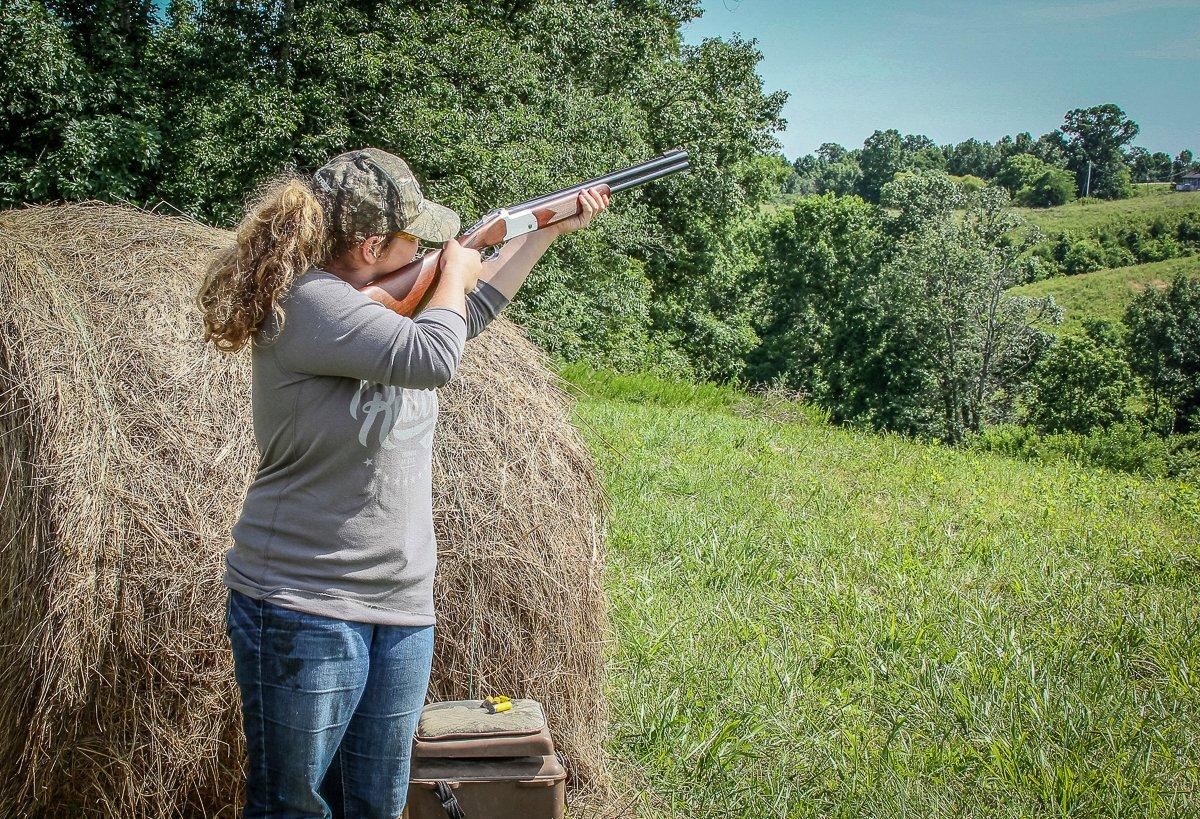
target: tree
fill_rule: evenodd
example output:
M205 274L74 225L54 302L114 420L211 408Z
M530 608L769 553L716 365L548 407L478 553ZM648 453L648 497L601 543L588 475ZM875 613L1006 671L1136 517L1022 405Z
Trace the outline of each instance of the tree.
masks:
M878 316L864 334L876 339L855 361L857 394L849 404L879 427L933 435L953 442L989 423L1011 419L1028 373L1050 341L1048 334L1036 327L1041 320L1057 321L1060 314L1052 300L1006 296L1007 289L1028 279L1027 249L1039 239L1035 231L1017 232L1023 221L1011 210L1005 190L991 186L965 198L959 186L945 183L935 174L920 172L899 177L883 194L889 206L914 201L918 208L893 217L905 224L893 254L869 289L869 302ZM966 212L954 213L961 203Z
M956 176L971 175L986 179L990 179L994 173L999 154L992 144L971 138L954 146L947 161L947 171Z
M1127 308L1124 320L1129 329L1128 342L1130 365L1146 386L1152 401L1152 417L1159 418L1161 408L1169 411L1171 417L1170 432L1192 432L1200 430L1200 279L1181 274L1165 289L1147 287Z
M857 163L848 158L842 161L824 166L818 178L817 193L831 193L838 196L844 196L854 194L861 181L862 173Z
M809 194L821 194L830 193L840 196L856 192L862 175L858 163L858 155L835 143L824 143L817 150L816 154L798 158L793 165L797 178L793 187L795 192Z
M557 242L511 308L536 340L557 354L720 377L734 376L755 339L749 302L731 259L730 228L779 191L782 165L772 158L785 94L765 94L755 71L761 56L752 43L734 38L684 45L679 27L700 12L692 0L604 3L581 0L344 3L333 0L168 0L11 0L0 4L0 137L0 205L76 198L122 199L149 206L161 198L201 219L229 226L257 185L287 168L309 171L334 154L361 145L377 145L406 157L421 177L427 194L457 209L468 223L483 212L685 144L691 153L692 172L624 196L595 230Z
M1062 132L1056 130L1039 137L1030 148L1029 153L1046 163L1055 167L1066 168L1068 163L1067 157L1068 143Z
M1131 195L1129 171L1122 150L1140 131L1137 123L1128 118L1120 107L1113 103L1088 108L1074 109L1066 114L1060 130L1068 139L1067 152L1069 166L1076 176L1079 195L1086 193L1103 198L1123 198ZM1090 162L1090 189L1088 180Z
M1049 207L1065 204L1075 198L1074 181L1069 172L1052 166L1029 154L1016 154L1006 159L997 174L994 181L1008 190L1018 204L1028 207Z
M1128 153L1127 160L1133 179L1140 182L1161 182L1170 180L1172 173L1172 161L1170 156L1164 152L1158 152L1152 153L1141 147L1134 147Z
M150 35L151 4L132 0L62 1L48 7L39 0L15 0L0 7L0 124L0 137L5 150L0 158L0 207L36 201L114 197L141 201L153 188L153 174L161 144L150 78L142 68Z
M1194 161L1194 156L1192 150L1184 149L1178 154L1171 167L1172 178L1182 176L1198 168Z
M816 151L817 157L828 164L832 164L840 162L847 156L847 150L842 146L836 143L823 143Z
M1105 428L1129 419L1129 400L1136 390L1136 384L1120 334L1110 322L1089 319L1082 334L1068 334L1060 336L1033 370L1030 393L1030 418L1040 433L1072 432L1086 434L1097 428Z
M877 210L855 196L827 196L809 198L765 214L745 227L746 257L754 260L748 280L755 289L755 303L759 306L755 328L762 342L750 353L746 376L753 381L779 383L807 394L823 406L838 406L846 391L846 369L853 357L861 321L853 292L857 282L875 275L883 243Z
M859 184L859 194L869 202L878 202L882 188L900 171L905 169L911 165L911 157L905 152L899 131L892 129L885 131L876 131L865 141L859 161L862 174Z

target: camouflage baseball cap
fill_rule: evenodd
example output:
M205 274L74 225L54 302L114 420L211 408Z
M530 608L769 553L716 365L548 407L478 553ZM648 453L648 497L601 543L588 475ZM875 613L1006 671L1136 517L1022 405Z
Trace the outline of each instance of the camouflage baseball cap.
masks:
M425 199L408 165L400 157L375 148L364 148L337 155L314 173L314 186L317 193L325 197L327 213L344 236L360 238L403 231L426 241L441 243L456 236L460 228L460 219L451 209Z

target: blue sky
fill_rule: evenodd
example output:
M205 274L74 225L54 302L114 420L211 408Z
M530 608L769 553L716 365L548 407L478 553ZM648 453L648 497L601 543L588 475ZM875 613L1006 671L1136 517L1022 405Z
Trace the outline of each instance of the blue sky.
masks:
M940 143L961 141L971 136L991 140L1029 130L1035 137L1059 126L1066 110L1115 102L1142 127L1133 144L1174 154L1186 147L1200 154L1200 0L877 0L704 0L704 16L683 29L687 42L736 33L757 40L764 57L758 68L766 89L790 92L784 114L789 126L779 137L789 160L829 141L856 148L876 129L896 128L905 133L924 133Z

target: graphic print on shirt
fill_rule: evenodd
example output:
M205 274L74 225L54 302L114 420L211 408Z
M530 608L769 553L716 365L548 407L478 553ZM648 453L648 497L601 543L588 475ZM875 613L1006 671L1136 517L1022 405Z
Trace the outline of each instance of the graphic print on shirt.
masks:
M361 380L359 387L351 397L349 411L351 419L363 421L358 436L359 443L366 447L372 431L376 431L378 444L385 449L393 449L399 441L413 439L431 432L436 422L437 398L435 390L419 390Z

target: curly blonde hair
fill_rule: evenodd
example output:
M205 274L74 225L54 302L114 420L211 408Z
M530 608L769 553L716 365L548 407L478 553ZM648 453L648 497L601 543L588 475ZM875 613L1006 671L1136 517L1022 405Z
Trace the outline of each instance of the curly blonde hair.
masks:
M215 254L208 267L196 299L204 320L204 341L212 341L220 351L235 352L242 350L263 324L270 311L274 311L281 322L285 319L277 301L297 276L326 262L332 249L328 234L326 214L307 180L290 174L276 179L264 186L237 227L235 243Z

